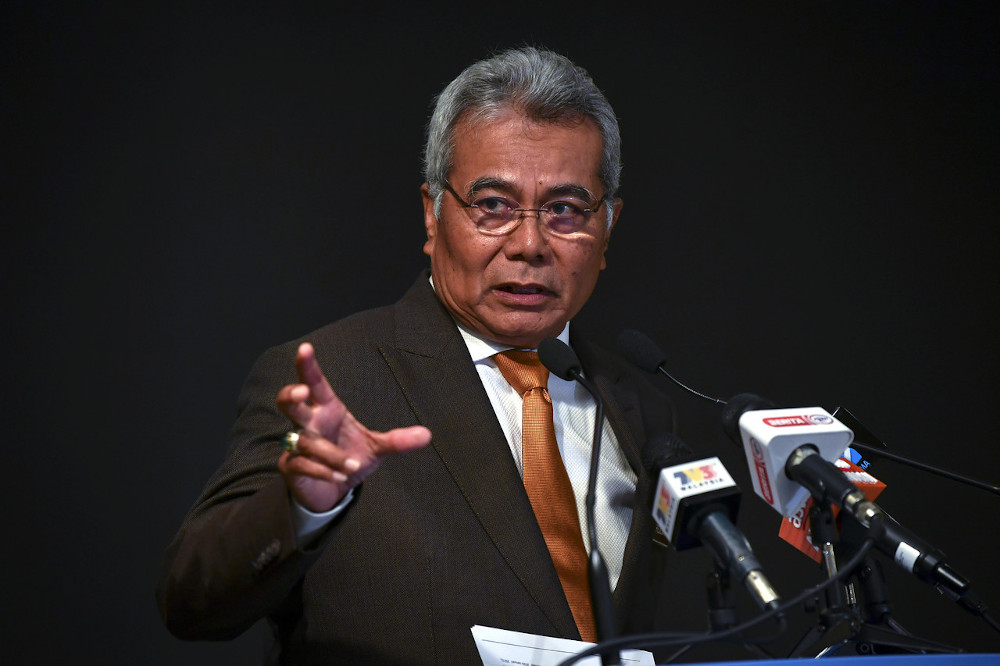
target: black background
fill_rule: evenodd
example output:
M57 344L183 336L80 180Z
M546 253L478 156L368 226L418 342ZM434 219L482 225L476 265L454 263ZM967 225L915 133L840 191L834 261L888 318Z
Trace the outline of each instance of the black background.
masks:
M3 219L8 367L4 404L4 510L0 643L5 663L87 662L165 664L255 663L266 639L260 626L232 644L185 644L170 637L158 621L153 596L160 555L212 470L220 463L241 380L258 352L354 311L395 301L425 264L419 195L423 133L431 98L466 65L500 47L532 42L562 51L589 70L620 116L624 143L623 210L601 282L577 323L609 346L623 328L641 328L668 350L670 371L699 390L723 397L750 390L785 404L848 408L897 452L996 483L998 378L997 12L992 2L667 2L642 11L612 4L335 6L323 3L72 7L48 3L2 4ZM893 464L877 461L871 470L889 485L879 502L905 524L942 549L988 605L1000 606L1000 584L995 571L999 498ZM740 517L771 577L785 597L819 579L818 568L775 536L780 518L753 495L741 455L722 435L717 408L668 386L682 412L682 437L719 453L747 492ZM888 572L896 616L911 632L973 651L1000 651L1000 635L893 566ZM704 593L700 577L682 577L674 604L691 629L703 629ZM816 617L800 613L785 642L792 642ZM706 558L696 551L678 559L680 570ZM712 658L710 648L687 658Z

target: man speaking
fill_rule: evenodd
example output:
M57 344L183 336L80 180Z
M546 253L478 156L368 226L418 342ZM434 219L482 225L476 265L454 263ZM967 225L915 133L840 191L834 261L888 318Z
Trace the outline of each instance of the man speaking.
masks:
M534 351L542 339L556 336L573 347L605 405L596 513L597 543L608 565L618 632L649 631L666 577L661 553L654 552L651 507L654 474L642 468L643 447L673 428L668 400L622 360L580 340L569 324L593 292L622 204L616 196L621 168L618 125L613 110L587 73L559 54L521 47L467 67L439 96L428 128L422 195L430 273L423 274L397 304L354 315L262 354L244 384L226 461L209 482L167 551L156 597L170 631L184 639L230 639L266 616L275 634L275 660L282 663L467 664L479 662L470 627L479 625L565 638L596 640L586 570L588 543L584 506L596 408L593 398L578 385L549 375Z

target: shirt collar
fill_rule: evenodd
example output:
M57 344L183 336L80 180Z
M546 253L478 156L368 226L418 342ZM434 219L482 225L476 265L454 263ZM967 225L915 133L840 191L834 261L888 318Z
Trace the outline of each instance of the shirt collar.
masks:
M473 361L476 363L491 357L498 353L515 348L511 346L491 341L471 331L456 321L460 333L469 351ZM569 343L569 321L557 337L561 341L568 345Z

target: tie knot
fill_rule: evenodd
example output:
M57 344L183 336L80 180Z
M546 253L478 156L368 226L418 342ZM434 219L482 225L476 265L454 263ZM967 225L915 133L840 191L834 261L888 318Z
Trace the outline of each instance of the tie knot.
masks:
M522 395L534 388L546 388L549 371L540 361L537 352L521 350L508 350L494 356L495 361L502 374L511 386Z

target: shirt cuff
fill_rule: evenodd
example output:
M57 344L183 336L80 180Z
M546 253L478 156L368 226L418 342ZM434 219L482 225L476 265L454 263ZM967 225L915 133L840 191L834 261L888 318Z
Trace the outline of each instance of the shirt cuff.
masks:
M292 515L298 541L301 546L307 546L330 522L344 511L353 498L353 488L341 500L338 504L328 511L320 513L313 512L300 505L295 499L291 497Z

